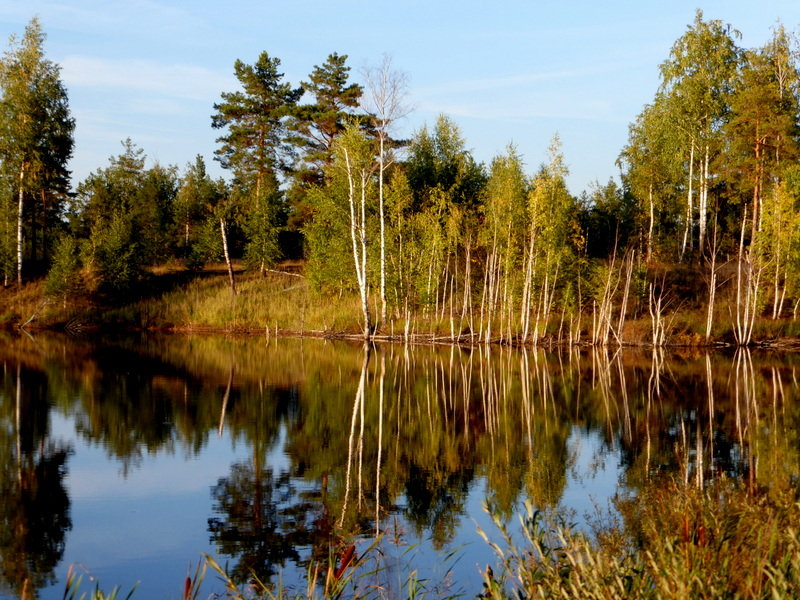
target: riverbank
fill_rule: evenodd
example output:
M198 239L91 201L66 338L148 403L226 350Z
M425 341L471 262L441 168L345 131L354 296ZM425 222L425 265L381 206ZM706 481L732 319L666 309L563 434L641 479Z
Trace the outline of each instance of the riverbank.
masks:
M316 291L304 276L300 263L285 263L278 268L260 273L246 270L239 264L236 268L236 293L232 294L224 265L211 265L200 271L189 270L177 263L152 269L134 291L122 297L107 297L83 293L56 297L46 296L44 280L30 282L19 288L12 286L0 291L0 327L7 329L83 331L139 331L150 330L316 337L363 340L362 312L356 290L344 290L333 294ZM597 341L598 318L589 310L568 322L563 315L551 316L534 339L530 333L526 336L499 320L490 323L474 311L462 313L450 307L429 308L390 317L376 328L372 336L373 340L471 345L487 342L508 345L564 345L653 346L654 317L642 305L630 309L619 334L609 335L601 343ZM734 324L722 302L710 337L705 336L705 311L700 307L690 307L685 303L671 311L665 310L658 316L662 334L660 345L676 347L729 347L735 345ZM800 323L790 318L774 319L763 317L754 320L751 346L793 349L800 346ZM371 314L380 314L376 299Z

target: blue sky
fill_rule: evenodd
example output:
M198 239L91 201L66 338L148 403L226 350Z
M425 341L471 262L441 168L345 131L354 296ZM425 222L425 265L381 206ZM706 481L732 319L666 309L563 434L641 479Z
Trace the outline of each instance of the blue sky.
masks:
M627 127L658 87L658 66L700 7L706 18L726 21L742 32L741 46L752 47L766 42L778 18L792 32L800 26L800 0L657 1L537 0L500 1L374 0L325 1L165 0L4 0L0 5L0 36L6 49L9 34L21 34L30 18L37 14L47 35L46 56L60 65L77 125L75 154L71 164L75 184L121 151L120 141L129 137L154 161L183 167L199 153L205 157L214 175L224 173L212 160L217 133L210 128L210 116L221 92L237 89L232 72L235 59L253 63L262 50L279 59L288 80L297 84L332 52L348 55L356 82L363 67L379 63L383 54L390 55L395 68L408 74L410 115L400 124L398 134L407 136L442 112L455 119L476 159L488 162L513 141L532 173L545 158L550 139L557 131L570 172L568 183L574 194L618 174L614 162L627 137Z

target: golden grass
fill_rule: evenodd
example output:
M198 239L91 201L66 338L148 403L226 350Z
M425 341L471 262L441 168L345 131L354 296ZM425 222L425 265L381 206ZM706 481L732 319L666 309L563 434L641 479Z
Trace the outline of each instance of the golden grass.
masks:
M668 484L657 484L621 504L624 523L594 540L562 522L550 522L530 505L525 506L523 542L513 540L502 522L495 518L495 522L504 534L506 550L487 537L486 542L498 552L499 570L494 573L487 571L485 597L500 598L648 599L659 600L694 598L788 599L797 597L800 590L800 537L797 530L800 508L793 493L770 496L738 489L734 482L722 480L703 490Z
M46 298L44 281L40 280L0 290L0 327L13 328L25 323L27 328L71 328L111 327L133 329L168 329L194 331L257 332L284 335L312 335L336 337L361 336L363 321L358 295L354 291L317 292L302 275L302 264L288 263L263 275L236 267L237 295L231 294L224 264L212 264L198 272L189 271L179 263L171 262L148 269L148 276L129 297L110 298L89 294L70 297ZM380 336L402 338L407 331L417 341L471 341L467 318L429 311L419 309L408 317L393 315L376 330ZM667 345L705 347L705 309L682 306L673 308L665 317L668 323ZM785 344L800 333L800 323L786 318L778 320L762 317L756 321L752 343ZM627 345L649 345L652 340L650 319L646 313L627 319L623 341ZM719 302L710 344L733 343L731 315L725 314L726 302ZM582 319L582 341L590 338L591 312ZM497 320L492 325L493 338L501 334L507 339L507 325ZM549 339L556 341L560 324L552 319L548 329ZM373 320L379 313L377 300L373 297L371 304ZM519 331L512 330L511 340L519 340ZM476 311L474 326L480 328Z

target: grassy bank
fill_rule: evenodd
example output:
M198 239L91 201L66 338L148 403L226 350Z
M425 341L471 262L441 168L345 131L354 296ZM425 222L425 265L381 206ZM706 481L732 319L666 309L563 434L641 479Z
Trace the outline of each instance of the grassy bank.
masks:
M0 291L0 327L81 330L106 329L202 331L260 333L271 335L310 335L330 337L360 336L363 322L358 296L354 291L324 293L314 290L302 273L302 265L288 264L262 274L237 268L236 278L237 294L231 294L224 265L212 265L200 271L189 271L177 263L153 269L135 290L121 297L80 294L69 296L47 297L43 280L31 282L19 288L13 286ZM384 338L469 343L484 341L478 334L479 314L464 315L442 305L438 310L424 309L392 316L378 326L376 336ZM732 316L725 313L727 302L721 302L711 338L705 336L705 309L684 302L664 314L662 319L667 345L694 346L730 344L734 341ZM800 323L791 318L775 319L764 317L755 320L752 344L791 345L800 333ZM591 343L594 314L588 310L570 325L562 318L551 317L540 343L566 343L569 327L580 343ZM647 345L652 343L653 321L644 306L630 310L621 339L624 344ZM516 333L507 334L507 323L496 319L492 323L493 341L520 340ZM374 300L371 314L379 314L378 303ZM617 340L611 337L609 343L616 346Z

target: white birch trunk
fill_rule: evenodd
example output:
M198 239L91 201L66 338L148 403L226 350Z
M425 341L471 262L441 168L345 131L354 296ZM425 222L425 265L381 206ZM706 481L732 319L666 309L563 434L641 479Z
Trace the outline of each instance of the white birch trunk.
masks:
M368 301L366 273L366 236L364 231L365 207L365 191L362 184L360 208L361 223L358 223L358 215L355 204L355 185L349 153L345 147L344 152L347 172L349 192L348 197L350 213L350 228L354 262L357 281L359 288L364 319L364 338L368 339L371 332L371 323Z
M386 283L385 248L385 226L384 203L384 177L385 169L384 146L384 135L382 132L379 136L380 143L379 154L379 209L380 234L380 288L381 310L381 323L385 322L387 318Z
M692 232L691 232L693 221L693 178L694 156L694 140L691 141L689 168L689 175L687 199L687 205L686 220L683 240L680 258L682 259L685 253L687 248L692 249Z
M220 217L220 226L222 243L224 256L228 273L230 286L232 295L236 295L235 281L231 258L230 259L228 244L225 220Z
M17 228L17 281L19 286L22 286L23 268L23 219L24 197L24 193L23 189L24 185L25 166L24 161L20 168L19 182L18 203Z
M706 144L704 161L701 168L701 181L699 215L699 249L702 254L704 249L705 237L707 225L708 204L709 170L709 148Z

